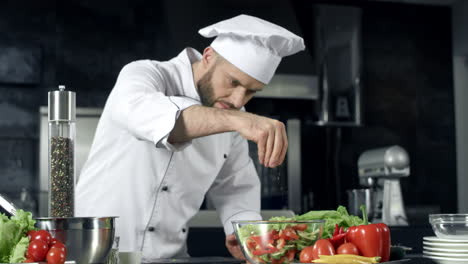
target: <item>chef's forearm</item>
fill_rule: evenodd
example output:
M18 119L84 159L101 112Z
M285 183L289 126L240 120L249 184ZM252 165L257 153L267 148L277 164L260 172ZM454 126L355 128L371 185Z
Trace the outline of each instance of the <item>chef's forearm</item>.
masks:
M235 131L236 116L242 113L234 110L228 110L202 106L198 105L194 105L183 110L176 122L174 127L169 136L168 141L172 143L184 142L195 138L226 132Z

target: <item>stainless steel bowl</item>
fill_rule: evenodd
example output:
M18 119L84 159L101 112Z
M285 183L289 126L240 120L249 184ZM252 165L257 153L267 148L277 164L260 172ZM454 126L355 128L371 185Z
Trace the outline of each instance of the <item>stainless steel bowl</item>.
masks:
M65 244L67 248L67 260L75 260L77 264L100 263L104 263L107 256L111 249L115 234L115 217L81 217L59 218L48 218L35 218L36 222L36 227L40 229L48 230L52 236Z

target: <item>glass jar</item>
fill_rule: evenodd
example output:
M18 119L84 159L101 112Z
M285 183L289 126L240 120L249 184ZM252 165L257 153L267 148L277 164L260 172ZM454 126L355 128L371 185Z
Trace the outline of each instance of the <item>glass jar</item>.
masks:
M76 105L75 92L69 91L65 91L65 86L60 85L59 90L48 92L48 102L49 158L49 216L54 217L74 217L74 211L75 170L75 144L76 132L75 128L76 116Z

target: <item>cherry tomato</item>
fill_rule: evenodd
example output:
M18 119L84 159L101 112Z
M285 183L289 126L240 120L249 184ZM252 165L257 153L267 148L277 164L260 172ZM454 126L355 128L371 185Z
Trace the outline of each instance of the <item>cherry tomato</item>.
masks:
M29 239L29 241L32 241L32 238L34 234L36 231L37 230L31 230L27 232L27 235Z
M50 249L57 248L61 250L65 253L66 253L66 246L62 243L58 241L56 241L50 248Z
M28 258L22 262L25 263L33 263L37 261L32 260L34 259Z
M65 263L66 256L65 252L61 251L63 250L59 248L51 248L47 254L47 258L46 259L48 264L61 264Z
M299 259L301 263L311 263L313 259L312 255L313 247L314 246L310 246L306 247L300 252Z
M34 240L29 244L28 249L28 256L36 262L45 260L47 253L49 249L47 243L41 240Z
M38 240L42 240L48 244L46 245L49 245L51 241L52 237L48 231L44 230L40 230L38 231L37 231L32 234L31 241Z
M335 255L335 250L333 246L329 240L327 239L320 239L316 241L313 247L312 253L312 257L314 259L312 260L319 259L319 255Z
M345 243L341 245L340 245L337 250L337 254L346 254L359 255L359 251L357 247L352 243Z
M49 244L50 247L56 243L57 242L61 242L55 238L52 237L52 238Z

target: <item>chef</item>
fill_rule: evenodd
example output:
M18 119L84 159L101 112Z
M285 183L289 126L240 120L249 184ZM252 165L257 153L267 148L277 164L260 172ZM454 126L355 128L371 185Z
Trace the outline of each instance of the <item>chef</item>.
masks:
M115 235L120 237L120 251L142 251L144 263L157 258L180 257L187 256L186 241L188 231L187 222L198 212L206 194L215 206L226 235L226 246L235 258L244 258L233 234L232 220L260 220L260 182L248 152L247 139L255 142L258 147L259 162L267 167L276 167L284 161L288 145L284 124L276 120L249 113L244 110L244 105L270 81L282 58L304 49L303 39L281 27L258 18L246 15L241 15L201 29L198 33L207 38L216 37L210 46L204 49L203 55L191 48L186 48L176 57L168 61L141 60L129 63L122 69L108 98L98 125L88 159L83 168L76 187L76 216L118 216Z

